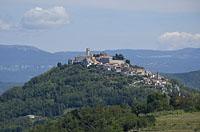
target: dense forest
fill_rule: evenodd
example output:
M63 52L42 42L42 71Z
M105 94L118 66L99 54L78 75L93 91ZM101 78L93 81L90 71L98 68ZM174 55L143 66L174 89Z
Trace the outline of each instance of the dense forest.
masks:
M153 125L155 123L155 119L154 116L137 116L131 108L132 107L124 106L114 106L104 107L98 106L100 107L90 108L82 108L79 110L75 110L71 112L56 120L50 120L44 125L38 125L31 129L31 132L36 132L40 131L45 132L62 132L66 131L73 132L103 132L101 131L108 132L117 132L133 130L137 130L141 128Z
M60 62L58 66L39 76L33 78L21 87L14 87L3 94L0 98L0 131L21 131L30 127L35 126L31 131L43 130L52 125L52 130L59 128L58 132L62 130L69 131L76 131L76 129L82 131L97 131L101 129L112 130L119 129L120 131L124 131L141 128L153 124L153 117L147 117L148 113L157 111L179 109L183 109L187 111L200 111L200 96L199 92L188 90L173 80L173 86L169 88L169 94L163 94L161 90L154 87L142 84L132 85L137 81L143 79L139 76L127 76L107 70L100 66L91 66L87 68L80 65L61 65ZM38 120L29 122L24 119L27 115L36 115L41 118ZM181 88L181 96L172 88L178 84ZM40 120L46 120L46 116L48 118L42 126ZM107 123L100 126L101 122ZM49 118L57 118L55 119L49 120ZM97 120L97 123L92 121ZM126 108L122 107L124 104ZM128 123L130 119L130 124Z
M167 77L178 80L179 81L185 85L191 88L197 89L200 90L200 70L196 71L194 71L186 73L179 73L169 74L165 74L166 76Z

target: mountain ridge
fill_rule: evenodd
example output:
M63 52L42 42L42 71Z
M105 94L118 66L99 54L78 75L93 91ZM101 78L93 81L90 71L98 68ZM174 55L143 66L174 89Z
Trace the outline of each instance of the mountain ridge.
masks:
M169 78L178 80L179 81L183 84L187 86L188 87L194 88L195 89L199 89L200 91L200 70L196 70L198 71L193 71L184 73L180 73L168 74L164 74L165 76Z
M59 62L66 63L69 58L73 58L75 56L83 54L83 52L81 51L58 52L52 53L38 49L38 48L26 46L10 45L0 45L0 81L5 82L23 82L27 81L32 77L40 74L46 71L54 66ZM156 72L172 73L176 73L187 72L200 69L200 48L197 49L193 48L187 48L182 50L170 51L144 50L126 49L110 50L100 51L102 52L106 52L109 54L113 55L117 53L121 53L128 58L130 58L132 64L135 64L144 67L149 70ZM29 50L23 50L27 48ZM94 53L96 52L98 51L94 51Z

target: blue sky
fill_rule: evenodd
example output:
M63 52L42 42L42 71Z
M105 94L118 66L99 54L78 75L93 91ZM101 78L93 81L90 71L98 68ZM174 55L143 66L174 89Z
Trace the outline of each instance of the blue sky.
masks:
M45 0L40 1L38 0L0 0L0 44L31 45L51 52L62 51L75 51L84 50L87 46L95 50L114 49L148 49L171 50L189 47L200 48L200 0L128 0L53 0L55 1Z

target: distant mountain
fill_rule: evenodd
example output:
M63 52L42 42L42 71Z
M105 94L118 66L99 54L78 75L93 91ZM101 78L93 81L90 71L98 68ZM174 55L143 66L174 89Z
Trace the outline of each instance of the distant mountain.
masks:
M24 82L35 76L40 74L54 66L59 62L66 63L68 59L78 55L85 54L82 52L62 52L52 53L41 50L37 48L28 46L8 45L0 45L0 81L7 82ZM200 69L200 49L187 48L187 49L178 50L174 51L167 51L145 50L133 50L129 49L115 50L109 50L103 51L111 54L122 53L126 57L130 59L132 63L142 66L149 70L157 72L170 73L176 73L187 72L196 70Z
M0 81L5 82L24 82L37 75L42 73L47 70L53 66L59 61L66 62L67 60L66 58L59 55L54 54L44 51L41 50L34 47L25 46L7 45L0 45Z
M200 48L195 49L193 48L188 48L184 49L171 51L166 51L146 50L122 50L108 51L111 53L121 53L132 61L132 62L142 66L149 70L157 72L172 73L179 73L192 71L200 69Z
M193 88L198 89L200 90L200 70L196 71L195 71L184 73L169 74L165 74L167 77L178 80L182 83L189 87Z

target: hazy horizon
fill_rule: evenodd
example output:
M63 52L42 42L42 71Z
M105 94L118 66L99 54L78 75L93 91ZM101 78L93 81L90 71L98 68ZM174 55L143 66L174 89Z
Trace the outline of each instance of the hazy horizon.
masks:
M89 47L85 47L84 49L78 50L65 50L55 51L51 51L44 49L42 49L36 46L32 45L26 45L16 44L18 45L14 44L4 44L0 43L0 46L22 46L35 48L46 52L52 53L67 52L85 52L86 48L90 48L91 51L95 52L108 51L127 50L142 50L157 51L175 51L187 49L200 49L200 48L185 47L180 49L148 49L136 48L138 49L134 48L136 49L132 48L133 49L129 48L125 48L113 49L99 49L101 50L92 49Z

